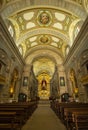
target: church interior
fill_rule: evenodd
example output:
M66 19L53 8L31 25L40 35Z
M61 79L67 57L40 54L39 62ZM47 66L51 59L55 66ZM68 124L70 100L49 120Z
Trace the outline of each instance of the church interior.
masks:
M59 108L63 103L65 108L66 103L76 108L79 104L81 111L78 107L76 112L80 111L81 114L80 116L87 118L86 126L84 123L82 126L84 128L81 130L88 130L88 68L88 0L0 0L0 105L0 129L6 129L11 128L11 130L15 129L16 125L12 126L4 120L4 126L2 119L4 113L6 117L6 112L9 111L9 118L10 116L11 107L13 110L12 104L14 104L14 112L17 107L23 105L28 108L27 113L25 119L28 120L27 114L32 115L37 110L37 114L33 115L35 120L34 121L36 127L30 128L30 130L34 130L41 129L43 130L42 125L41 127L36 125L36 120L41 120L44 124L44 120L39 116L40 119L37 119L38 113L39 114L45 113L46 117L43 114L44 118L48 118L47 116L51 110L59 117L62 122L66 126L67 130L79 130L77 122L74 128L73 123L68 127L68 120L66 124L62 120L67 120L63 118L60 114ZM46 123L48 127L44 128L45 129L57 130L61 128L61 130L66 130L63 126L59 127L53 126L55 121L53 121L48 124ZM26 127L22 128L22 130L29 130L28 124ZM30 126L32 123L29 119ZM29 111L29 106L32 108ZM75 119L78 115L74 116ZM50 118L46 120L51 120ZM6 125L9 124L9 126Z

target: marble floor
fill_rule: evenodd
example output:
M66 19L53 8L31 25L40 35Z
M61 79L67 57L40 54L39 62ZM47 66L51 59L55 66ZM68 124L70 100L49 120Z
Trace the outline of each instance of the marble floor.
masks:
M48 104L39 104L37 109L36 109L32 115L26 123L22 128L22 130L66 130L65 126L63 125L59 119L55 114L50 107L50 105Z

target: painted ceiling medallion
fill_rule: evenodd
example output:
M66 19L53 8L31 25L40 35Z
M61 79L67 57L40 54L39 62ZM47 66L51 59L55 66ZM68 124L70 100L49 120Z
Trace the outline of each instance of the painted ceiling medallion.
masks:
M44 35L40 36L39 40L41 44L42 43L49 43L50 39L47 35Z
M41 26L46 26L50 25L51 21L51 15L49 11L40 11L38 15L38 24Z

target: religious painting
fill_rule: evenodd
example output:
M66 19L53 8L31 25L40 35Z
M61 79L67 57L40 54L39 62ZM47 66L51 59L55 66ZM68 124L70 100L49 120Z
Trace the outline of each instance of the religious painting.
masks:
M23 86L28 86L28 77L24 77L23 80Z
M65 86L65 81L64 77L60 77L60 86Z
M43 24L47 24L49 21L49 16L46 12L42 12L40 16L40 22Z
M42 44L49 44L51 41L51 39L49 35L40 35L39 39L39 43Z
M51 22L51 17L52 17L50 12L49 11L45 11L44 9L44 11L40 11L38 14L38 21L39 25L40 25L43 26L41 25L45 26L49 25Z
M40 42L43 43L48 43L49 40L47 36L44 35L40 37Z

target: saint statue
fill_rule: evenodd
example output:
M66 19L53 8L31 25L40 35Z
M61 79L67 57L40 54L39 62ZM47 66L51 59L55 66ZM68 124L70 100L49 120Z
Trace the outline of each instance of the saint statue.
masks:
M46 90L47 84L46 80L44 78L41 83L42 89L42 90Z

